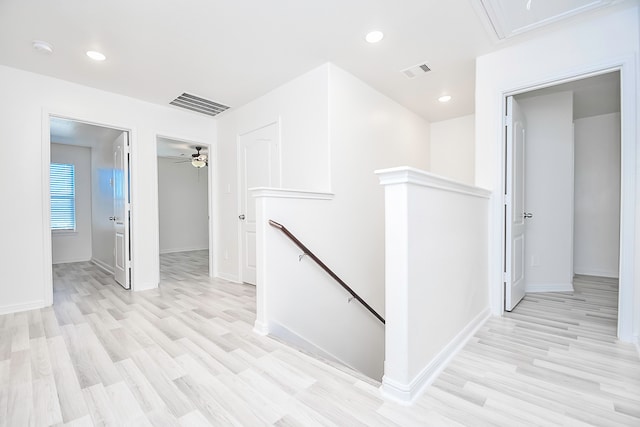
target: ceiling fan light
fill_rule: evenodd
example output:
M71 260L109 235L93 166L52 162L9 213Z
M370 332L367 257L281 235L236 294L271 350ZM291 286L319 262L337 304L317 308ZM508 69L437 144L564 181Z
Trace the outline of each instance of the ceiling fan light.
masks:
M194 158L191 163L194 167L199 168L206 166L206 161L203 160L199 158Z

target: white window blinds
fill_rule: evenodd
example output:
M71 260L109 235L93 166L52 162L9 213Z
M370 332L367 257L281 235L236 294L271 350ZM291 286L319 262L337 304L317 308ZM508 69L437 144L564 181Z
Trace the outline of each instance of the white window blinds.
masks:
M51 230L70 230L74 231L76 227L75 212L75 172L73 164L65 164L51 163L50 168L50 184L51 206Z

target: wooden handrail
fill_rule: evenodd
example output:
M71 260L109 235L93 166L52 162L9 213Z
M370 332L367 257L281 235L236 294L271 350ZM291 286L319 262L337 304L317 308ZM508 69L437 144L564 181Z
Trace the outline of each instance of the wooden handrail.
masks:
M313 260L328 274L344 288L355 299L359 302L379 320L385 325L385 319L382 317L367 303L351 288L327 266L285 227L277 222L269 220L270 225L278 229L292 241L303 251L304 255L308 256Z

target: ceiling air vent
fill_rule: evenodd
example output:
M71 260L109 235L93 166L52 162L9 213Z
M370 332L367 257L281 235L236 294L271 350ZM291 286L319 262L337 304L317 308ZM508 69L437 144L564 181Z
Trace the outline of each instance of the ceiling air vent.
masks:
M415 65L412 67L406 68L402 70L402 74L403 74L411 79L428 73L431 69L427 64L423 63L421 64Z
M190 94L184 93L169 103L169 104L179 107L187 109L204 114L212 116L216 116L217 114L221 113L230 108L230 107Z
M426 63L422 63L402 70L402 73L409 78L412 79L419 76L423 75L427 73L431 70L427 64Z

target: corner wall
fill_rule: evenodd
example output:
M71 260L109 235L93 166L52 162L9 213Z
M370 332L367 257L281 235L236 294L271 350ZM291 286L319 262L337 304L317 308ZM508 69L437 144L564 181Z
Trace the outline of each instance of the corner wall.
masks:
M0 221L5 224L11 224L0 241L0 252L4 256L0 267L0 281L12 286L0 286L0 313L31 309L51 304L51 250L50 231L45 229L48 222L45 212L48 208L48 177L44 176L50 157L48 113L112 127L132 130L132 171L131 188L133 200L132 218L133 284L135 290L156 287L159 280L157 191L156 134L182 135L187 140L215 141L215 121L209 118L64 81L0 65L0 88L3 94L0 100L0 114L3 118L3 139L0 143L3 154L0 158L0 194L4 200L20 200L18 208L0 210ZM26 174L21 163L14 160L20 158L41 159L36 169Z
M324 65L293 80L265 95L241 107L227 111L217 119L218 132L217 167L214 183L217 189L219 203L217 232L218 238L218 252L216 260L219 276L232 281L240 281L239 242L239 207L238 152L237 144L239 136L277 121L280 129L280 139L279 143L282 187L320 191L328 191L331 187L328 133L328 82L327 78L328 66Z
M575 120L575 199L574 272L580 274L618 278L619 272L620 214L620 112Z
M239 126L244 121L262 116L265 125L271 117L280 117L283 187L297 191L275 190L263 192L258 199L258 275L257 290L258 308L256 328L264 333L276 333L279 329L294 334L346 364L378 379L382 376L384 348L384 327L356 302L348 303L348 294L325 273L305 257L300 263L296 247L266 224L268 219L273 219L288 228L315 254L379 313L384 311L384 192L378 183L373 170L407 164L422 168L429 167L429 123L332 64L325 64L241 109L231 112L220 119L220 146L226 157L221 161L226 172L218 178L229 204L224 205L233 211L231 215L221 211L221 233L230 228L228 244L237 244L237 193L225 193L226 183L235 181L236 139L246 126ZM300 107L314 120L301 128L291 117ZM321 200L309 200L308 192L322 193ZM289 139L296 129L300 129L297 139ZM312 153L294 155L290 150L294 144L297 153ZM229 266L238 269L236 260ZM300 98L306 101L298 106Z
M158 158L159 237L160 253L165 253L208 249L209 245L208 197L208 172L206 168L201 169L193 167L189 161L180 163L175 158Z
M452 179L473 186L475 179L475 115L471 114L447 120L430 123L430 151L431 173Z

